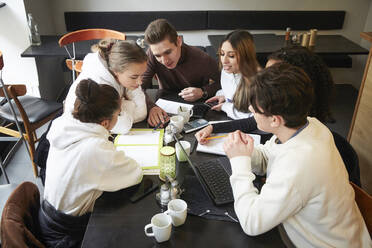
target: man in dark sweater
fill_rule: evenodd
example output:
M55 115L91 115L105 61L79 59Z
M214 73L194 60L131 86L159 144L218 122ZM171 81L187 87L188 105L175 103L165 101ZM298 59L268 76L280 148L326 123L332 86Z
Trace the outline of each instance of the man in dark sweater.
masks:
M186 101L192 102L201 99L205 99L215 95L216 91L220 88L220 73L216 61L211 57L196 47L189 46L183 43L181 38L177 33L174 27L166 19L159 19L150 23L145 32L145 40L149 47L147 54L149 58L147 65L147 70L143 76L142 87L144 90L152 87L152 78L155 76L159 84L159 88L171 91L176 92ZM148 122L151 126L155 126L161 122L167 121L168 117L165 111L156 105L146 96L147 109L149 113L148 118Z

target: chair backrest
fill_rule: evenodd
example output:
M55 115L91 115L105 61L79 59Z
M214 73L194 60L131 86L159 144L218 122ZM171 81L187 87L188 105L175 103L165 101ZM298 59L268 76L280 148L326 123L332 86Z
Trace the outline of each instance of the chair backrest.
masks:
M126 38L125 34L121 32L113 30L107 29L84 29L71 32L66 34L59 39L59 43L60 47L64 47L69 56L69 59L66 59L66 64L68 68L72 71L73 81L76 77L75 75L75 71L80 72L82 67L83 62L80 60L76 60L76 55L74 43L82 41L90 40L103 39L110 38L120 40L125 40ZM67 45L73 43L72 50L72 55L67 47Z
M74 70L80 73L82 70L83 61L81 60L66 59L66 66L71 70L76 69ZM74 62L74 66L73 64Z
M357 153L355 151L349 142L343 137L337 133L333 131L332 132L336 146L342 158L348 172L349 176L349 180L360 187L361 186L360 175L359 161Z
M30 182L24 182L17 187L10 196L5 205L1 218L2 218L1 225L1 237L2 247L45 247L38 239L40 231L38 220L38 213L40 206L40 194L36 185Z
M355 200L359 208L365 222L370 235L372 238L372 197L368 193L358 186L351 182L349 183L353 186L355 193Z
M4 85L2 79L0 78L2 90L0 90L0 97L9 97L9 99L13 99L13 100L16 105L19 112L21 116L23 123L27 122L28 123L30 122L28 117L23 107L18 98L20 96L22 96L26 94L27 92L26 86L24 85L13 85L15 84L8 85ZM6 92L8 96L5 95Z
M2 88L3 86L5 90L7 90L10 99L13 99L17 97L25 95L27 92L26 86L22 84L17 85L13 84L9 85L1 85ZM0 97L5 97L5 94L3 90L1 91L0 92Z
M74 42L84 41L88 40L101 39L110 38L120 40L125 40L125 34L121 32L113 30L107 29L82 29L84 30L79 30L72 32L66 34L60 38L59 43L61 47Z

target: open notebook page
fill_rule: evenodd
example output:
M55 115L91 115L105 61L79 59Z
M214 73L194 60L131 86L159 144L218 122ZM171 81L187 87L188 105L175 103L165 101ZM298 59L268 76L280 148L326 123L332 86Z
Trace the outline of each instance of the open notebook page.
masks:
M198 144L197 148L196 150L200 152L210 153L215 154L222 155L226 155L223 148L223 144L227 138L227 136L225 137L208 140L210 141L205 145ZM255 146L259 144L260 144L261 135L260 137L260 135L250 134L249 134L254 140L254 144ZM212 136L217 136L224 135L227 133L217 133Z
M118 150L123 150L127 156L132 158L138 162L143 169L159 169L159 151L163 143L164 129L159 129L155 131L152 129L131 129L131 131L126 134L118 135L115 140L115 145Z

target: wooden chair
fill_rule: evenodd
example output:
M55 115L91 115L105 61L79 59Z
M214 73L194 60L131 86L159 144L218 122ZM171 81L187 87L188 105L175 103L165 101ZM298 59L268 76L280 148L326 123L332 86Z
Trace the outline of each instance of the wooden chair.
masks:
M49 101L36 97L26 95L26 85L5 85L2 79L2 71L4 64L2 53L0 51L0 68L1 72L0 77L0 84L1 88L0 93L0 97L4 97L7 101L6 103L0 106L0 118L6 121L4 123L0 128L0 132L7 136L5 137L0 137L0 141L17 141L16 145L24 140L28 141L25 144L30 156L35 177L39 176L38 175L37 165L34 163L35 143L39 140L36 134L36 130L43 125L54 118L57 113L62 109L62 104L57 102ZM11 154L16 149L13 147L6 157L4 161L0 161L2 165L6 166L10 159Z
M355 193L355 200L359 208L365 222L370 235L372 238L372 196L371 196L365 191L361 188L352 182L350 182L350 183L354 189Z
M76 58L75 43L77 42L89 40L93 40L110 38L120 40L125 40L126 38L124 33L118 31L107 29L82 29L84 30L79 30L72 32L66 34L60 38L59 43L60 47L64 47L67 52L69 57L66 61L66 65L72 72L72 76L73 82L76 78L76 71L77 73L81 72L83 61L81 60L77 60ZM67 45L72 44L72 52L68 49Z

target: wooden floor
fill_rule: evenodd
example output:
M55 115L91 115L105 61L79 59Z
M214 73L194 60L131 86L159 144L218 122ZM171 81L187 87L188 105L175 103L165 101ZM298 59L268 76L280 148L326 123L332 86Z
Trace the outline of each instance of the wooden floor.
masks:
M348 84L336 84L335 96L332 109L333 115L337 122L327 125L331 130L335 131L344 137L346 137L348 133L358 92L355 88ZM34 178L32 171L31 163L26 150L24 146L21 146L6 169L10 180L15 183L19 183L23 181L30 181L36 183L41 191L43 193L43 188L40 179ZM368 193L372 195L372 175L365 175L361 174L361 176L363 187ZM37 133L42 133L46 128L44 125ZM4 179L2 175L0 178L0 184L4 183Z

